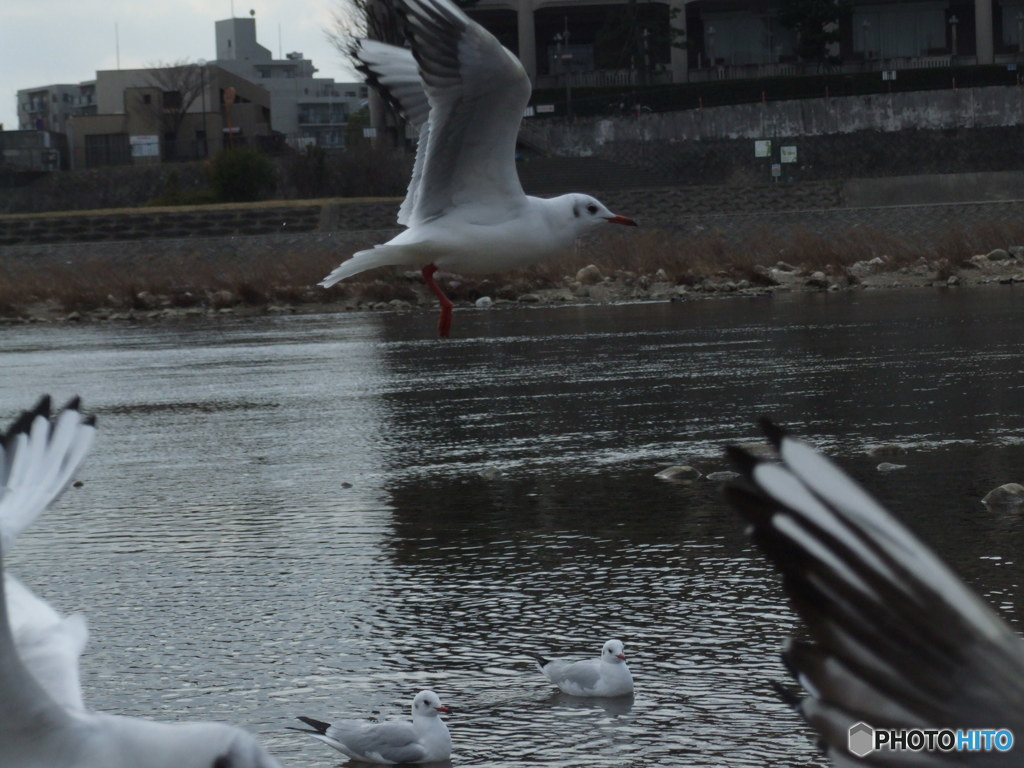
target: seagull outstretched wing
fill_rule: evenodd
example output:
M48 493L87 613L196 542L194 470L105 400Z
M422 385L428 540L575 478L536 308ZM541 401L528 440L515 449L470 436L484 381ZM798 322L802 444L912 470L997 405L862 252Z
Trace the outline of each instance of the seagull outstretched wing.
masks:
M531 94L530 82L520 62L491 35L448 0L396 0L395 6L404 23L411 51L369 40L358 41L353 52L367 76L420 132L412 180L398 222L413 227L459 205L495 203L510 207L524 196L515 165L515 146L523 113Z
M791 643L784 656L788 667L807 693L798 709L819 734L830 757L838 765L850 765L854 758L848 750L848 729L860 721L875 728L1009 729L1024 741L1024 640L915 536L830 460L769 422L765 429L780 461L760 460L737 448L728 449L745 482L725 488L726 497L750 523L751 537L782 574L784 589L809 630L811 640ZM945 766L953 757L958 765L1022 765L1022 745L1006 753L874 752L856 764Z

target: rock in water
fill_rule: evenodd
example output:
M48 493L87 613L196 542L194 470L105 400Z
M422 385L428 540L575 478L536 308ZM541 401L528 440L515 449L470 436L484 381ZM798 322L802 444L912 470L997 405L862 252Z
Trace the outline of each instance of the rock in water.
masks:
M737 472L726 470L709 473L706 477L707 480L715 482L728 482L741 476Z
M996 488L991 491L982 499L982 503L995 506L1004 506L1024 504L1024 486L1017 483L1007 483Z
M656 478L667 481L681 483L689 483L701 478L701 473L692 467L683 465L674 465L662 470L655 474Z

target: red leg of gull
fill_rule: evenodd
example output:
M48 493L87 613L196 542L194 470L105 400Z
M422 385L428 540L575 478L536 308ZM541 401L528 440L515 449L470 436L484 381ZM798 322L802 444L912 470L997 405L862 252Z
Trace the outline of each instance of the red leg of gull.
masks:
M438 299L440 306L440 315L438 323L438 333L440 337L445 338L449 336L451 328L453 304L436 283L433 278L434 273L438 270L434 264L429 264L422 269L421 273L427 285Z

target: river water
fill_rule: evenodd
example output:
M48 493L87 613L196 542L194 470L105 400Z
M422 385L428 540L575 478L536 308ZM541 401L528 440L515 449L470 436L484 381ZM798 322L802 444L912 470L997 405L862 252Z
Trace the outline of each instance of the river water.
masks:
M414 692L430 686L453 708L454 766L820 766L810 734L770 687L785 678L777 651L797 625L770 570L749 545L713 481L677 486L652 477L665 466L687 462L706 473L724 469L723 444L756 439L755 418L768 413L835 455L1012 620L1016 620L1024 529L1020 515L986 509L978 499L997 484L1024 479L1024 293L1003 286L992 290L822 294L684 303L456 312L454 339L438 341L430 313L194 318L162 323L0 327L0 415L6 420L46 391L61 399L80 393L102 432L74 488L20 540L7 565L60 610L87 613L92 637L82 664L87 703L98 709L159 719L224 719L250 728L287 766L339 766L341 755L287 728L297 716L405 718ZM526 654L592 657L609 636L624 640L638 691L632 701L590 702L554 696ZM881 474L867 449L896 444L905 469Z

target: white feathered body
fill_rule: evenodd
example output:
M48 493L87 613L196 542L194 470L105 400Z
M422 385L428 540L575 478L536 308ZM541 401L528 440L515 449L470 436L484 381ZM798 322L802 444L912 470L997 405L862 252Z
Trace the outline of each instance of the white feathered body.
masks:
M566 224L566 217L572 218L572 195L548 199L523 196L520 205L505 210L491 205L463 204L445 214L405 230L386 243L356 253L326 277L322 283L325 287L364 271L383 266L400 266L420 268L432 263L442 270L467 274L484 274L520 268L564 254L571 249L584 228Z
M574 696L599 697L615 697L633 694L634 688L631 673L626 663L609 662L602 659L592 659L576 661L560 660L555 659L539 666L545 676L565 693Z
M398 721L378 723L356 720L342 720L331 724L324 734L312 734L317 738L352 759L380 764L419 763L430 763L449 759L451 752L451 737L446 725L440 718L415 716L412 723Z

